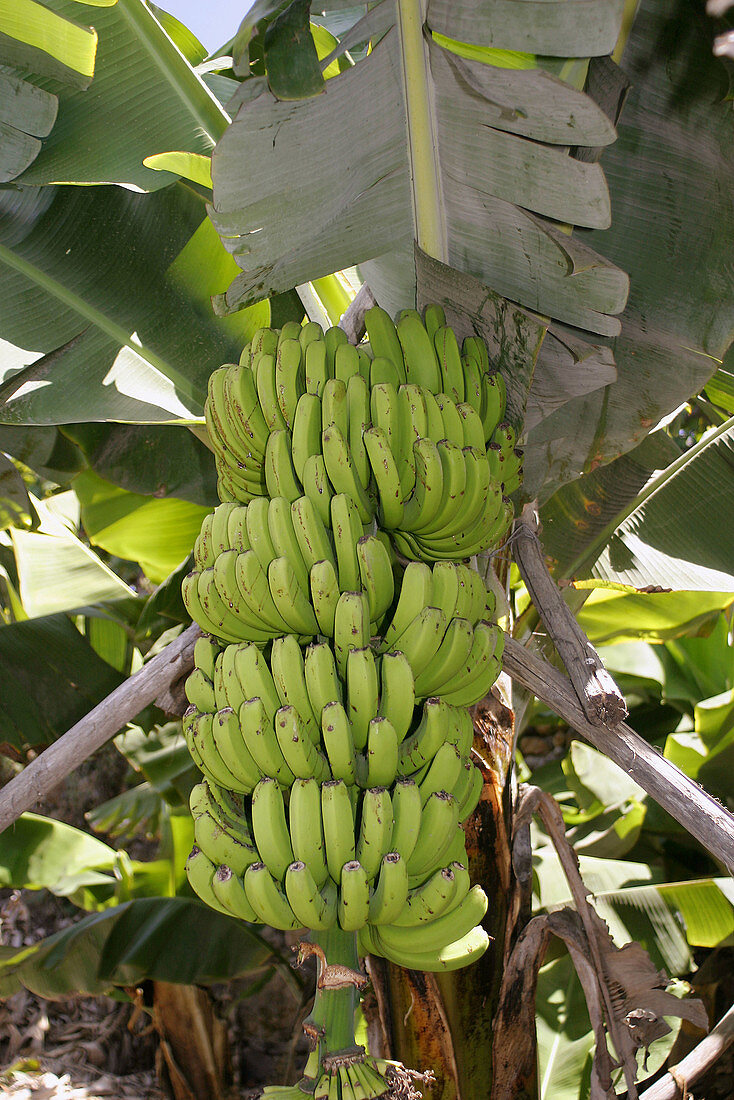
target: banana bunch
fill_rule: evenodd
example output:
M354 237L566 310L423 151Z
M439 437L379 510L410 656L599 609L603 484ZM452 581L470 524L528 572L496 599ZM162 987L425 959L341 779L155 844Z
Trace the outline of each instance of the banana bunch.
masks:
M365 526L376 517L405 557L429 561L469 557L501 540L513 517L509 495L521 484L521 458L514 429L503 421L506 394L501 374L492 372L483 340L467 337L462 350L438 307L427 310L425 325L416 310L403 311L395 325L385 311L376 306L365 315L373 357L347 343L342 329L321 330L318 325L286 326L280 331L260 329L238 363L224 366L210 376L206 421L217 464L220 499L234 504L268 496L292 502L307 497L326 527L333 523L331 500L336 494L349 498Z
M481 791L481 778L453 785L462 800L443 788L431 768L422 779L400 778L390 787L360 789L340 780L296 779L288 790L268 776L258 783L248 801L206 779L192 790L191 803L196 844L187 862L188 879L201 898L216 909L245 920L284 929L326 930L337 924L345 931L358 932L365 948L409 967L419 955L421 970L446 970L461 966L487 947L487 936L479 926L488 904L481 887L471 887L465 864L465 839L460 824L474 807Z
M194 547L194 568L182 584L185 606L205 633L196 643L182 732L204 779L191 793L195 843L186 866L191 887L213 908L249 921L286 929L338 930L357 935L361 949L417 969L441 971L465 965L486 950L488 939L481 926L488 899L469 879L463 825L479 801L483 778L471 760L473 725L468 708L487 694L501 667L503 634L492 621L495 603L477 572L463 562L502 537L513 517L508 495L520 485L522 456L512 427L504 422L505 393L501 375L492 373L483 341L469 337L461 350L439 307L404 311L395 323L377 306L366 315L371 354L349 345L342 330L292 324L258 331L238 362L211 375L205 416L217 463L221 504L204 521ZM317 1096L377 1096L381 1069L366 1062L341 1066L314 1081Z
M454 795L462 809L480 774L470 763L473 726L464 699L487 691L499 672L502 634L495 625L481 621L473 632L490 660L470 668L472 679L466 684L462 667L446 688L458 687L422 698L410 662L399 648L377 655L369 645L349 649L341 671L333 648L328 642L312 643L303 651L295 636L285 635L273 640L269 660L253 642L221 648L209 637L198 638L195 648L196 666L185 688L190 704L181 723L188 747L201 772L213 783L231 792L250 795L263 778L273 779L283 788L289 788L296 779L323 781L335 778L362 789L392 785L398 778L417 777L425 793L440 784Z

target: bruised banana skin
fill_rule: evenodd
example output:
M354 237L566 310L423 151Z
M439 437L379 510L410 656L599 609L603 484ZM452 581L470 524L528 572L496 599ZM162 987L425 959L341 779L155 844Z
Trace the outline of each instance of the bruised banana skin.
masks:
M406 966L442 971L469 964L486 949L484 893L470 886L462 826L482 795L483 775L471 760L473 726L468 708L487 694L501 666L503 633L491 622L495 603L467 559L503 539L513 516L508 496L522 484L522 454L514 427L507 421L505 386L479 337L468 337L460 347L440 305L402 311L395 323L379 306L367 311L366 324L373 359L351 346L339 328L325 334L313 323L258 330L239 362L212 372L205 413L224 501L204 521L195 546L195 568L182 585L186 607L205 632L195 647L195 668L186 686L185 739L206 779L191 792L196 837L187 872L198 895L221 912L285 929L338 927L358 933L363 948ZM366 1060L315 1083L316 1092L345 1099L378 1096L385 1070ZM292 1089L267 1089L265 1095L295 1096Z

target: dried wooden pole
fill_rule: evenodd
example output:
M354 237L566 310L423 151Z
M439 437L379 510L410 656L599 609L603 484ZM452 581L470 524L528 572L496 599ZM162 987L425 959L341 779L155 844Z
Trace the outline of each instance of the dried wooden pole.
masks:
M570 683L556 668L524 647L510 636L506 634L503 661L504 670L515 680L548 705L574 729L627 773L716 858L734 874L734 817L710 795L623 722L613 730L592 723L588 720Z
M193 666L193 647L200 632L198 626L192 625L103 700L59 739L46 749L0 791L0 833L25 812L30 810L81 763L116 734L143 709L168 691L172 683L187 674Z
M566 668L587 720L593 724L613 728L627 716L627 708L622 694L591 643L579 626L547 568L538 535L537 516L532 505L526 505L513 530L514 557L532 600Z
M698 1080L719 1058L734 1040L734 1006L732 1006L713 1029L687 1056L640 1096L640 1100L683 1100L687 1093L688 1087Z

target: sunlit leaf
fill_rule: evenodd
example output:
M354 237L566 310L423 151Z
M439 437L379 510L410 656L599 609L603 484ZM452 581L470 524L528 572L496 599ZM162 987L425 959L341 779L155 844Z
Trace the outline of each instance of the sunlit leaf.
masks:
M85 471L74 478L74 486L82 505L82 524L91 542L120 558L138 562L145 573L155 584L163 581L188 554L204 517L211 510L176 498L155 499L127 492L102 480L90 471Z

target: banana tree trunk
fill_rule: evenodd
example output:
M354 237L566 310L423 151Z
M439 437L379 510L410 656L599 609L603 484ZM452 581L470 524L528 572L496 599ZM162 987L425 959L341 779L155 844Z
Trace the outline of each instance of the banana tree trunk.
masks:
M490 1094L494 1058L507 1058L507 1052L496 1051L493 1042L493 1025L504 967L515 933L527 919L527 905L522 884L529 876L513 867L511 836L512 828L512 764L514 748L514 715L502 698L501 685L475 712L475 761L480 765L485 781L481 801L466 826L467 848L472 879L482 885L491 901L484 925L493 940L483 957L468 968L439 976L412 971L372 959L371 970L391 1055L418 1071L433 1070L437 1082L430 1087L431 1100L469 1100ZM535 1082L524 1081L522 1095L531 1098L535 1093Z

